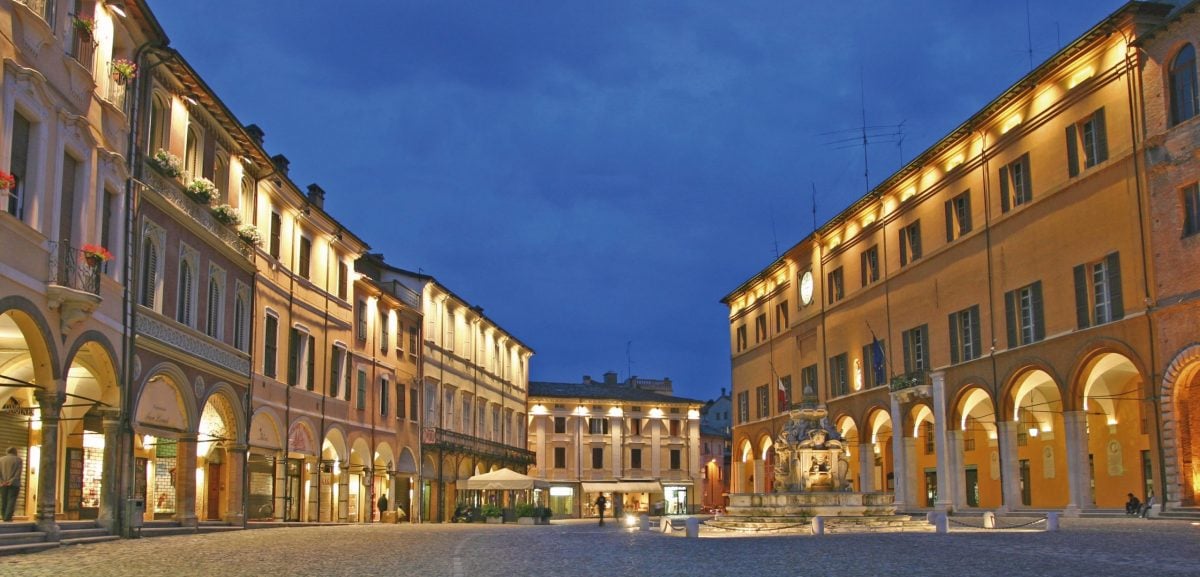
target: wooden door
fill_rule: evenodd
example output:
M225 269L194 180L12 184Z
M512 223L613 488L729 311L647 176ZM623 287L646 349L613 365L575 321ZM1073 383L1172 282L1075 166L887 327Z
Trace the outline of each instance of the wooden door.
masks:
M222 464L209 463L207 474L207 520L220 520L220 499L221 493L220 489L222 482Z

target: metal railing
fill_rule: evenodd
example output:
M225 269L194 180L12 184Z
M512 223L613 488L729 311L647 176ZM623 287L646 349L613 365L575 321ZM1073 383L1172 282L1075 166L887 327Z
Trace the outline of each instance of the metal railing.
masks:
M380 283L383 288L390 294L411 308L420 309L420 296L413 290L397 281L393 280Z
M503 462L524 464L528 465L536 462L536 456L534 452L500 443L486 440L477 437L440 428L427 428L423 442L425 446L451 451L455 451L478 456L494 458Z
M923 385L928 384L928 374L923 370L917 370L895 376L890 382L890 391L897 391Z
M147 190L152 191L163 198L176 208L190 217L208 231L246 258L252 258L253 248L239 237L231 227L217 221L210 211L184 195L182 185L173 179L164 178L153 165L147 162L148 170L144 171L142 184Z
M108 71L109 77L107 95L106 99L116 107L128 115L127 101L128 85L129 81L114 71L111 61L108 65Z
M40 16L52 28L54 27L55 13L55 2L52 0L17 0L17 2L24 5L32 11Z
M91 33L84 32L77 28L72 26L73 39L72 48L70 55L74 58L90 72L94 75L95 71L94 66L95 55L98 44Z
M90 262L83 251L64 242L51 242L50 244L49 263L50 277L48 281L53 284L98 295L100 291L100 275L103 262L98 260Z

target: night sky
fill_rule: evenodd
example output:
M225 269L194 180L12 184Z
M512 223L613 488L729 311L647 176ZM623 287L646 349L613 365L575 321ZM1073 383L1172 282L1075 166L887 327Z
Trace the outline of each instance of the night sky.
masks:
M813 230L812 189L816 189L816 220L823 223L867 191L860 133L865 99L870 185L875 185L969 117L1030 70L1030 45L1036 65L1121 6L1113 0L1029 1L1008 1L871 2L353 1L149 0L171 40L243 123L256 123L266 131L265 149L291 159L291 177L301 188L315 181L327 191L326 209L395 265L431 274L537 351L530 365L533 380L572 381L610 371L647 378L671 377L679 394L706 400L731 384L727 309L717 301Z

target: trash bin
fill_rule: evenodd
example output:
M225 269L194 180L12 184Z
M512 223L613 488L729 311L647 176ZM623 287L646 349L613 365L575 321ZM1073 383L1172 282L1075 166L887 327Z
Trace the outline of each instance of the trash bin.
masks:
M128 526L131 528L141 528L144 524L145 502L144 498L131 498L127 500L127 512Z

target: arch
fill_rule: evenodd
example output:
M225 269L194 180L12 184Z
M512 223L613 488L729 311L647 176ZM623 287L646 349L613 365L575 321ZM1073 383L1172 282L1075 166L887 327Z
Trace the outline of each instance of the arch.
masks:
M383 441L376 445L373 457L373 468L379 471L389 471L394 470L395 464L395 455L389 443Z
M1030 366L1015 374L1005 389L1004 399L1006 405L1001 409L1004 420L1010 418L1015 422L1021 422L1021 407L1025 406L1044 431L1048 431L1048 422L1051 414L1062 414L1065 409L1060 381L1047 368L1040 366Z
M244 424L240 404L228 383L219 383L206 398L195 428L199 444L209 449L216 446L226 446L240 443L243 438Z
M321 457L323 460L334 459L341 461L346 461L349 457L349 448L345 434L342 431L338 426L331 426L326 432L325 437L322 441L321 450Z
M312 426L304 419L293 421L288 430L287 443L286 448L289 454L293 453L297 453L309 456L315 456L319 455L319 449L315 443L315 437Z
M1018 368L1014 369L1006 379L1001 382L1005 383L1001 388L999 403L999 413L1006 416L1012 414L1016 406L1015 402L1018 397L1018 389L1031 373L1042 373L1058 387L1059 383L1063 382L1049 363L1037 359L1024 362ZM1060 397L1065 396L1060 393L1063 389L1059 388Z
M868 426L866 430L871 430L870 443L881 443L880 434L886 432L890 438L893 430L893 426L890 413L882 408L877 408L868 413L866 420Z
M1167 365L1159 392L1160 408L1163 417L1161 442L1165 467L1164 476L1166 480L1167 500L1172 503L1194 502L1196 493L1200 493L1196 470L1198 465L1192 455L1193 439L1200 431L1193 431L1190 426L1193 412L1190 408L1191 395L1186 386L1200 377L1200 343L1191 343L1180 350Z
M3 318L8 317L20 333L31 354L33 365L33 372L37 377L35 382L52 382L62 378L62 367L57 363L58 353L53 337L54 332L38 308L29 299L13 295L0 298L0 332L4 331Z
M1176 50L1169 64L1167 74L1167 87L1170 114L1169 121L1172 126L1194 117L1200 110L1200 102L1198 92L1195 49L1191 43L1185 43Z
M1112 352L1101 352L1090 357L1080 364L1080 371L1072 384L1073 395L1078 395L1081 408L1086 411L1102 410L1108 419L1115 422L1116 401L1123 398L1134 401L1141 396L1141 385L1129 391L1129 381L1134 378L1140 379L1141 373L1131 360L1123 354Z
M834 419L835 428L841 436L849 442L849 435L853 434L856 438L858 435L858 427L853 417L847 414L842 414Z
M254 412L251 421L247 441L250 446L275 450L279 450L283 448L278 419L268 407L261 407Z
M408 447L404 447L400 452L399 457L396 462L395 469L397 473L413 474L417 473L416 463L413 453Z
M989 391L981 385L971 385L959 391L957 398L951 406L947 424L947 428L956 424L963 431L968 430L968 419L975 419L988 431L990 438L995 438L997 415L994 401Z
M373 453L365 436L359 435L351 442L349 456L349 461L351 465L360 466L369 468L373 461Z
M186 384L188 379L181 369L173 363L163 362L146 372L147 376L139 388L139 392L135 407L135 425L139 424L153 429L166 430L183 433L194 431L197 410L194 398ZM177 412L171 410L171 402L176 404Z
M934 413L931 407L927 404L923 402L913 405L909 410L909 418L912 424L912 436L916 439L919 435L919 429L922 424L927 422L935 426L939 425L934 420Z
M1113 356L1122 357L1128 365L1124 372L1132 371L1137 374L1142 375L1149 374L1147 366L1133 349L1121 342L1110 339L1097 339L1090 342L1087 351L1079 356L1070 373L1068 383L1069 397L1074 400L1069 406L1078 406L1079 410L1086 410L1083 404L1086 390L1095 383L1089 382L1089 377L1093 377L1097 368L1103 370L1112 369L1111 365L1118 362Z
M753 447L748 439L744 439L741 446L741 450L739 451L740 457L740 462L745 463L754 461Z
M773 440L771 435L763 433L758 442L759 448L758 457L763 460L767 459L773 446Z
M119 358L111 342L105 334L95 330L88 330L78 336L69 348L63 363L63 367L70 367L74 362L76 356L84 346L94 345L99 347L103 353L103 359L107 361L108 367L106 367L112 374L115 379L121 374L119 370Z

